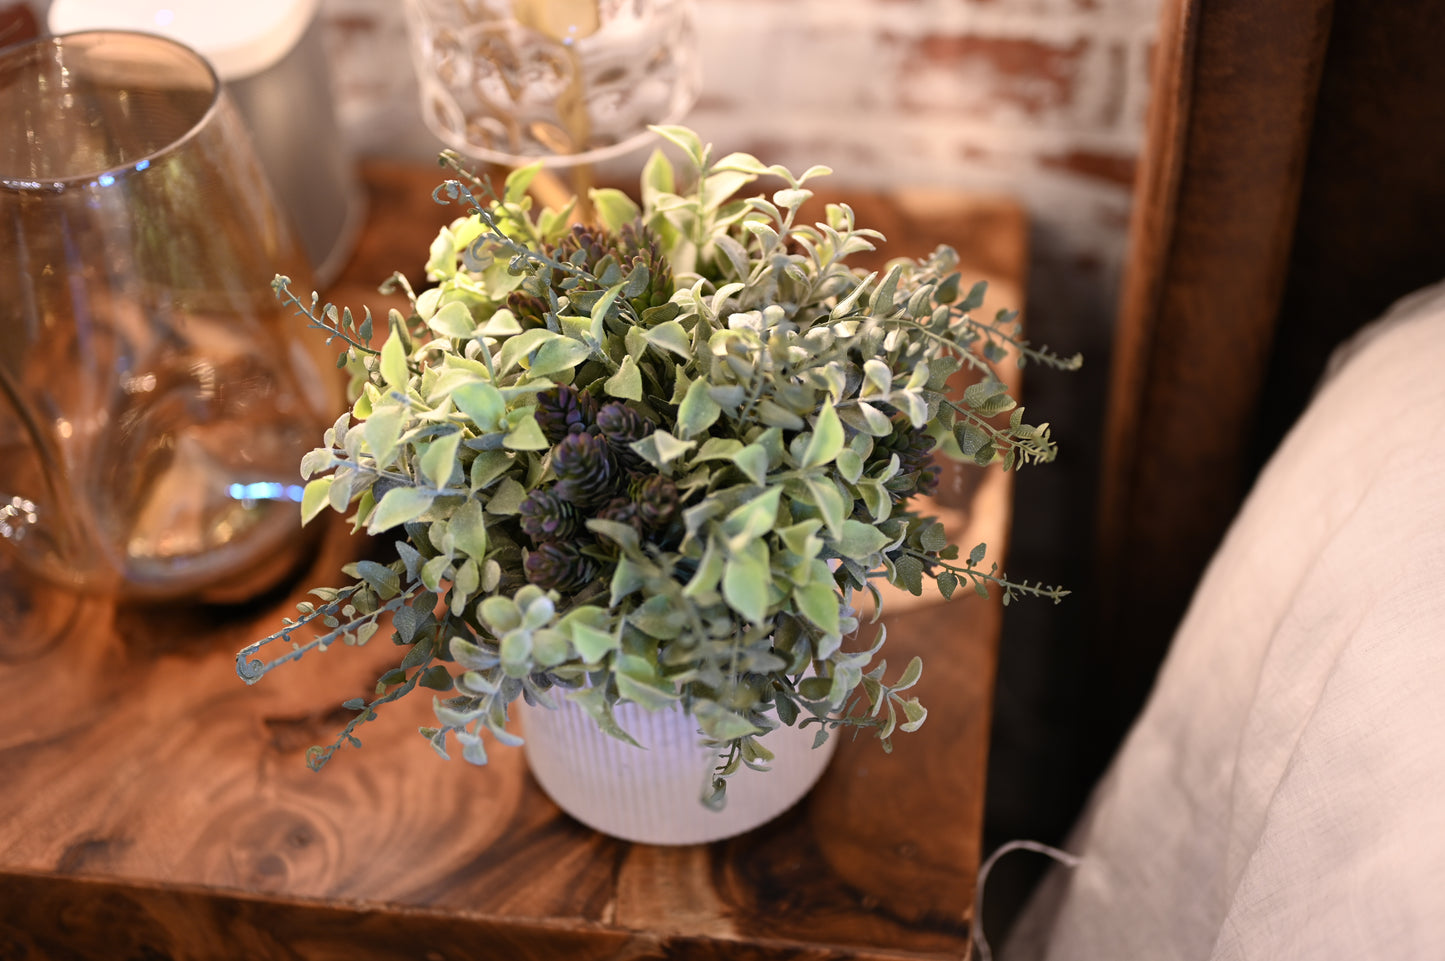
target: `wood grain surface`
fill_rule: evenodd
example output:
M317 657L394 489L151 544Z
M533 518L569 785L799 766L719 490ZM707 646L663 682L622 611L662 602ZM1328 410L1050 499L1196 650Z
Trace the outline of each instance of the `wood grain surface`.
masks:
M303 752L346 722L340 702L366 692L393 651L386 642L309 657L249 688L233 676L234 651L273 629L309 585L328 582L341 561L366 549L335 524L297 554L295 576L263 598L233 606L124 607L34 584L0 554L0 959L355 961L576 958L956 958L966 954L981 831L985 760L1001 607L968 594L949 604L914 604L889 615L889 661L900 666L915 652L927 661L918 692L932 713L919 733L898 736L890 757L873 740L844 741L821 783L800 805L770 825L731 841L682 849L632 845L599 836L559 812L527 774L520 751L494 746L487 769L436 759L415 729L431 715L426 698L401 703L360 732L366 749L342 752L320 775L306 769ZM948 197L895 203L859 198L859 214L916 250L947 238L974 264L1017 291L1024 252L1024 220L1011 202ZM448 211L430 204L431 170L371 166L371 225L334 299L354 305L380 302L368 289L396 267L413 268ZM1001 553L1007 529L1011 479L997 470L957 480L949 521L967 545L984 540Z

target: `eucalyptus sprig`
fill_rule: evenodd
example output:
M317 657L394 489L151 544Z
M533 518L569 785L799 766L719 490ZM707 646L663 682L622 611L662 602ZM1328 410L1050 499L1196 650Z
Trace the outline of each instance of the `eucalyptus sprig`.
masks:
M889 683L881 625L867 651L844 644L860 628L852 598L884 580L919 593L930 579L946 598L959 587L1060 600L1066 591L1005 577L979 544L962 561L922 499L938 486L937 456L1012 469L1054 458L1048 424L1030 425L993 368L1009 357L1068 370L1079 363L1023 341L1013 312L980 321L981 283L962 296L956 254L945 246L923 261L894 260L881 272L861 273L848 260L885 242L844 204L827 205L822 221L806 224L802 211L824 166L798 174L738 152L719 157L686 128L656 128L682 152L680 168L659 150L644 167L639 203L615 189L592 192L598 224L569 225L571 208L537 210L526 190L536 169L515 171L498 192L444 156L454 173L433 195L465 210L431 244L422 293L396 278L410 309L389 314L385 340L373 348L371 321L297 295L278 277L278 295L344 350L339 362L353 372L353 403L304 461L303 521L331 508L395 545L395 560L348 565L348 587L318 589L294 622L239 652L236 670L248 683L303 655L366 641L388 628L400 655L337 738L307 755L318 769L386 704L421 688L433 691L436 723L421 730L437 752L485 764L487 737L511 744L510 705L575 701L609 734L628 740L612 710L621 701L686 710L720 758L708 801L720 803L728 774L771 761L765 735L780 725L816 726L818 744L839 728L873 731L884 743L923 724L927 711L910 692L923 670L916 659ZM977 381L955 396L947 382L965 364ZM782 181L770 195L740 193L761 176Z

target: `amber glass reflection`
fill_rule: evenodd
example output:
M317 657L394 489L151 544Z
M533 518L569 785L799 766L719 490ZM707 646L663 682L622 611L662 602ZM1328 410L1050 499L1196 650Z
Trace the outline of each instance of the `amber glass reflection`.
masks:
M310 282L302 259L234 110L204 59L160 36L97 31L41 40L0 55L0 537L26 565L57 581L128 596L169 597L249 582L293 542L298 529L299 457L317 441L335 399L334 380L308 351L297 319L281 315L269 285L278 270Z

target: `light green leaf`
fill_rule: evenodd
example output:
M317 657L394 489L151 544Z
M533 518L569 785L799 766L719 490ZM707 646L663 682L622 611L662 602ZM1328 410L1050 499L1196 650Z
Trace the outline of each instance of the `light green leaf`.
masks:
M824 465L832 462L843 448L844 442L844 431L835 408L830 401L825 400L814 424L813 434L803 455L802 468L807 469Z
M735 465L746 474L753 483L760 485L764 485L769 467L769 457L765 448L759 443L753 443L738 451L732 458Z
M532 182L543 166L540 160L531 164L517 168L508 174L505 181L503 199L506 204L519 203L525 195Z
M765 620L768 604L768 590L771 580L768 548L760 541L755 541L740 552L732 555L725 562L723 580L723 594L729 606L752 623L759 624Z
M914 655L897 682L891 687L894 692L906 690L916 685L921 676L923 668L923 662L921 657Z
M883 549L892 539L874 526L852 519L843 520L840 536L836 540L838 551L846 556L861 560Z
M611 708L607 703L605 687L589 687L569 693L566 698L582 707L603 732L613 737L637 747L641 747L616 721Z
M574 367L592 354L592 348L583 342L566 337L559 336L542 344L537 350L530 363L531 373L535 376L548 376Z
M449 483L452 472L456 466L456 456L462 436L461 430L454 430L437 437L428 443L420 458L420 467L423 474L433 487L438 489L446 487Z
M451 301L443 306L426 321L428 327L445 336L456 339L470 338L476 331L476 325L466 304L459 301Z
M448 528L451 533L455 547L467 555L480 561L485 557L488 545L488 541L484 517L480 503L473 499L468 499L452 516L448 522Z
M640 370L630 354L623 358L618 371L605 382L604 389L610 396L639 401L643 400L643 384Z
M775 526L782 492L782 487L769 487L734 510L724 519L723 528L735 545L733 549L738 550L765 534Z
M639 207L623 192L614 188L604 188L588 191L598 217L610 234L617 234L624 225L637 219L640 213Z
M717 420L721 413L721 409L708 394L708 382L699 378L691 384L678 411L678 428L682 438L689 438L703 432Z
M380 370L384 382L392 389L404 392L410 379L405 350L400 333L393 331L384 343L380 353Z
M301 503L302 525L308 523L318 515L324 508L328 506L330 489L334 480L333 476L328 475L311 480L305 485Z
M840 599L831 582L814 580L804 585L795 585L792 592L799 609L809 621L829 635L839 634L840 628Z
M487 501L486 508L488 513L505 516L516 514L527 494L526 488L512 477L505 477L496 487Z
M428 510L435 497L434 492L412 487L397 487L388 491L377 504L370 518L367 529L369 534L376 534L416 519Z
M619 642L617 635L579 621L568 626L573 645L584 662L589 664L598 663L610 652L618 648Z
M400 405L390 404L374 410L362 425L362 435L376 460L377 468L384 468L390 465L395 455L406 411Z
M505 413L506 402L499 390L489 383L474 381L460 385L451 394L452 401L458 409L482 430L490 432L498 427Z
M651 345L671 352L683 358L690 358L693 354L691 339L681 324L674 320L669 320L647 330L645 334L647 342Z
M528 417L520 420L504 437L503 442L504 446L512 450L524 451L529 450L545 450L551 446L533 417Z

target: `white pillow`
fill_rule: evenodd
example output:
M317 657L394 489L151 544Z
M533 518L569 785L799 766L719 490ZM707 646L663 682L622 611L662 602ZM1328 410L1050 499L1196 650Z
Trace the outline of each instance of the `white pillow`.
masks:
M1327 378L1256 484L1203 578L1144 711L1094 795L1069 847L1084 858L1072 876L1057 871L1035 895L1003 957L1057 961L1290 959L1445 958L1445 287L1444 283L1408 297L1340 352Z

